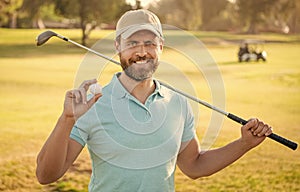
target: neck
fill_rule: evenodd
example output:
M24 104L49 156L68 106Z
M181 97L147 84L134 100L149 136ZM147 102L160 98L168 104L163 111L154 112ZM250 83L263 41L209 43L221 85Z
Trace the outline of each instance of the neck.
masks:
M123 71L119 77L119 79L121 83L129 93L137 99L142 103L144 104L149 96L153 93L155 89L155 85L152 78L149 78L142 81L138 81L134 80L126 75Z

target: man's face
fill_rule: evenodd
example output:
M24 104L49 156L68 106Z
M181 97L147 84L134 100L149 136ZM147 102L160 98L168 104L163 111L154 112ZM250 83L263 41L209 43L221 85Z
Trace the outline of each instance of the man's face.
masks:
M146 79L151 78L153 74L156 70L159 64L159 56L162 50L163 45L162 44L162 40L155 35L151 32L146 30L142 30L135 33L125 40L121 38L119 44L117 44L117 50L119 51L119 55L122 68L126 75L133 79L137 81L142 81Z

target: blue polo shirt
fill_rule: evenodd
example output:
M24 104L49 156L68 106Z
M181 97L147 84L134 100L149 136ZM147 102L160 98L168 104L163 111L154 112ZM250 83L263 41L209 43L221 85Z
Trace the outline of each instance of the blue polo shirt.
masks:
M194 123L194 119L191 108L186 99L174 92L160 85L158 81L154 80L156 87L155 91L149 96L144 104L140 102L127 91L119 81L116 74L108 85L103 88L103 95L93 106L89 111L79 118L72 130L70 137L78 142L83 146L87 145L92 161L92 174L89 186L89 191L115 192L149 192L174 191L174 175L177 157L182 142L186 142L190 140L195 136Z

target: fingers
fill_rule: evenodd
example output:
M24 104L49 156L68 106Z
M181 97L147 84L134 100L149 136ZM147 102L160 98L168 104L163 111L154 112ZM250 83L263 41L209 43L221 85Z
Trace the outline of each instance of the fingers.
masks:
M267 136L271 134L272 132L272 128L267 124L266 124L263 122L255 118L256 119L250 119L247 126L250 131L251 131L254 136L262 137L263 136Z
M77 102L77 104L82 102L82 103L86 104L87 103L86 99L87 101L86 96L86 92L84 88L78 88L80 89L76 89L69 91L69 96L76 104Z
M265 134L265 136L268 136L272 134L273 132L273 131L272 127L270 127Z
M102 95L102 93L101 93L94 95L87 103L88 107L91 107Z
M98 81L95 79L91 79L93 80L87 80L82 83L79 87L79 88L69 91L69 97L72 98L73 102L75 102L77 104L81 103L86 104L88 103L87 98L87 92L89 88L90 85L95 83ZM97 97L96 95L90 100L94 99L98 100L97 99L103 95L101 93L99 97L99 94Z
M87 93L86 95L87 92L85 88L79 88L78 91L79 89L80 96L83 104L87 104ZM80 102L79 100L78 102Z
M84 88L86 92L87 91L88 91L90 85L95 84L93 83L97 83L97 80L96 79L92 79L90 80L86 80L82 82L82 83L79 87L79 89Z

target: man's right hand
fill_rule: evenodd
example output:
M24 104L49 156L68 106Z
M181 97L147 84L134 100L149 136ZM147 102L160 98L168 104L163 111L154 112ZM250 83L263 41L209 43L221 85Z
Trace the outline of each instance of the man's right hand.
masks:
M90 100L87 100L87 92L89 88L89 86L97 82L96 78L91 80L87 80L82 83L79 87L79 88L67 91L65 98L64 105L64 110L62 115L66 116L65 117L74 119L75 121L81 116L89 110L92 106L102 95L101 93L99 94L94 95Z

